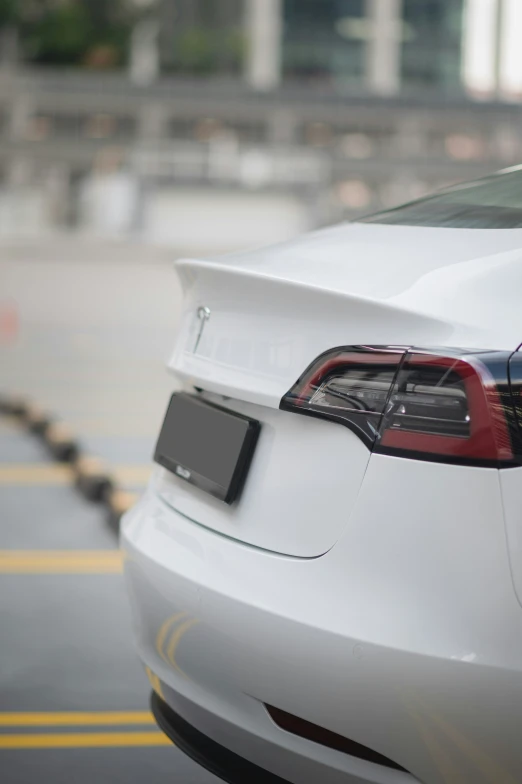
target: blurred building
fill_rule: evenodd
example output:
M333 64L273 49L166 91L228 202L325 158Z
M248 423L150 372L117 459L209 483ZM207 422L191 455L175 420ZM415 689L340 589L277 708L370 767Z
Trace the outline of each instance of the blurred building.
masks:
M7 3L18 12L0 19L0 230L10 227L78 226L100 231L156 237L182 247L191 246L191 231L200 243L216 248L280 238L300 230L401 202L448 183L480 175L522 160L522 66L517 37L522 33L522 0L157 0L42 0L38 3Z
M305 83L342 93L360 91L389 95L425 91L478 98L500 96L514 98L522 97L522 71L517 56L517 42L522 32L522 4L516 0L250 0L157 0L158 15L161 19L161 57L163 69L177 73L239 76L242 72L254 88L273 88L283 83Z

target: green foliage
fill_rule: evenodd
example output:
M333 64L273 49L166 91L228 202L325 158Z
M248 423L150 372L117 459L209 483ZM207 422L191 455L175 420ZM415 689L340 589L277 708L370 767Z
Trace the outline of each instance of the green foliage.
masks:
M60 63L73 63L78 61L86 52L94 37L95 32L88 12L84 5L77 3L72 3L55 8L48 12L33 26L27 40L28 47L34 59L38 61Z
M97 64L101 67L115 64L123 59L130 35L135 14L128 0L0 0L0 26L16 25L19 31L22 51L26 59L33 62L60 65ZM98 56L103 51L104 57Z
M141 11L129 0L0 0L0 28L16 26L19 32L21 53L25 60L37 64L106 68L121 64L125 59L133 26ZM240 28L221 25L212 26L209 18L208 23L201 20L166 33L169 39L163 49L166 69L188 74L235 73L239 71L244 51L244 35ZM217 0L210 0L209 9L215 12Z
M195 74L208 74L218 71L233 72L238 69L243 55L244 45L244 38L241 32L237 30L216 30L200 27L195 27L185 31L172 42L171 51L170 66L176 70L186 73Z
M0 0L0 27L2 26L14 24L18 21L18 8L19 4L18 0Z

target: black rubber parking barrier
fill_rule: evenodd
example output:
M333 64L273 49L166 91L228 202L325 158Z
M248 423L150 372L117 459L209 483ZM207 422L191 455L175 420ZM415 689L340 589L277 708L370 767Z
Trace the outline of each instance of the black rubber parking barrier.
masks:
M22 415L24 422L32 433L39 436L44 437L47 430L52 423L52 417L39 407L32 404L28 404L25 409Z
M78 443L69 427L61 422L52 422L45 430L43 435L45 443L54 458L60 462L72 463L80 456L80 448Z
M99 458L83 454L80 443L70 428L64 423L57 420L44 410L23 397L16 395L0 395L0 414L13 417L32 434L40 438L54 459L59 462L71 464L73 481L82 496L92 502L101 503L106 508L108 524L118 531L121 517L137 500L137 494L126 491L118 487L115 479L104 462Z
M17 417L23 417L27 410L29 403L24 397L16 395L10 396L0 396L0 411L5 414Z
M98 458L90 456L80 455L75 461L73 465L73 469L75 473L75 482L77 487L85 498L92 501L104 501L107 503L109 498L115 487L115 482L104 462Z

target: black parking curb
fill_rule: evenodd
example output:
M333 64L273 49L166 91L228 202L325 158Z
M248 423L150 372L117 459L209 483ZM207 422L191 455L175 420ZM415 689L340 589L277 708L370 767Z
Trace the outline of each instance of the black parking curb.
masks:
M80 454L80 446L70 429L63 422L57 421L53 421L45 430L43 437L44 442L51 454L58 462L73 463L77 460Z
M22 412L17 415L22 420L24 425L34 434L43 438L48 428L52 423L52 419L50 415L41 408L30 403L26 403Z
M4 414L16 417L23 417L27 411L28 403L24 397L16 395L11 396L0 396L0 412Z
M102 460L91 456L80 454L73 463L72 466L75 476L75 483L80 492L89 500L96 501L104 501L114 484L114 482L108 470Z
M84 453L80 443L68 426L22 396L14 395L10 396L0 395L0 414L14 418L32 434L40 438L56 462L69 464L72 470L73 484L86 500L102 504L106 509L109 526L118 532L121 517L136 501L137 495L118 487L115 479L108 468L102 460Z

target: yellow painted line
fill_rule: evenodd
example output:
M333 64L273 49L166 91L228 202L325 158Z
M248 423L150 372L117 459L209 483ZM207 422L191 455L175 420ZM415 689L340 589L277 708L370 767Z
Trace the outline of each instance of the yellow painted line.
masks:
M74 474L71 468L67 466L52 464L20 464L0 463L0 485L30 486L51 485L67 485L74 481ZM151 463L144 465L117 465L109 467L109 471L119 483L124 484L146 485L152 469Z
M30 727L73 726L135 725L155 724L151 711L104 711L102 712L6 712L0 713L0 727Z
M20 485L24 486L33 485L64 485L70 483L73 479L73 473L69 467L51 464L0 464L0 485Z
M172 745L171 741L160 731L147 731L143 732L71 733L21 734L12 734L0 735L0 749L31 749L54 748L69 748L143 746L161 746Z
M121 573L123 564L123 553L117 550L101 551L41 551L19 550L0 550L0 574L112 574Z

